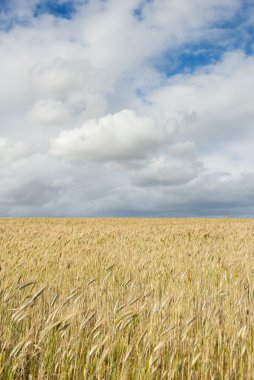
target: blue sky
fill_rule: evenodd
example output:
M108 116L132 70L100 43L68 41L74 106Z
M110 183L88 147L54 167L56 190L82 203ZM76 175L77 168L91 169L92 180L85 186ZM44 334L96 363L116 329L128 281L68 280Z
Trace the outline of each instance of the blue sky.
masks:
M254 216L253 202L254 176L252 165L254 112L252 103L254 83L254 1L230 0L223 2L216 0L165 0L147 1L133 0L122 2L115 0L76 0L72 1L0 0L0 79L2 84L0 92L0 173L2 180L0 191L0 215L5 216L197 216L218 216L228 214L235 216Z
M249 20L251 15L254 14L254 3L250 0L243 0L240 5L237 12L233 16L228 19L216 20L210 26L212 33L214 29L219 28L223 35L223 39L217 38L213 36L206 36L203 41L191 42L174 50L165 51L160 57L155 57L155 64L158 69L168 76L174 75L183 72L193 72L198 68L207 65L212 64L220 60L225 52L232 50L240 49L248 55L253 55L254 29L254 23ZM61 18L69 20L75 18L81 6L90 2L83 0L78 1L58 0L38 0L33 3L31 10L34 18L40 18L46 15L50 15L57 18ZM0 11L4 14L12 15L12 11L15 3L9 0L0 0ZM141 23L143 19L143 7L150 1L139 1L137 7L133 9L132 13ZM21 20L12 18L12 28ZM106 0L100 1L106 3Z
M34 11L35 16L37 17L45 13L51 14L52 15L56 17L60 17L68 19L71 19L75 12L75 6L72 1L59 2L50 0L45 0L47 1L42 1L37 4Z

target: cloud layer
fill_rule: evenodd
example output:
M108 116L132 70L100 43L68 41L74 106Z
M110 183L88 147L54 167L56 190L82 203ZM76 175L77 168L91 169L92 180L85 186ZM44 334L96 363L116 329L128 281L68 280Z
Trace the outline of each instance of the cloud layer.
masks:
M0 6L0 198L0 216L73 216L142 215L146 216L253 215L254 172L252 162L254 134L253 123L254 59L250 42L252 35L248 34L248 51L237 44L236 31L229 31L225 25L234 24L237 14L242 14L241 29L247 33L254 24L242 0L217 1L187 0L126 1L108 0L73 1L70 9L66 2L56 1L54 11L41 0L10 0L7 7ZM221 53L217 60L194 66L190 58L182 72L175 65L181 66L182 55L188 50L198 55L202 49L219 49Z

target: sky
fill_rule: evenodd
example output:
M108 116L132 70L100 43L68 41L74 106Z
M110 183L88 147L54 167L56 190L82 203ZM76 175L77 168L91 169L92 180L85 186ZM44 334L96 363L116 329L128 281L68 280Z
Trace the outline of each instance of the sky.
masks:
M142 217L254 217L254 0L0 0L0 217L104 217L109 216Z

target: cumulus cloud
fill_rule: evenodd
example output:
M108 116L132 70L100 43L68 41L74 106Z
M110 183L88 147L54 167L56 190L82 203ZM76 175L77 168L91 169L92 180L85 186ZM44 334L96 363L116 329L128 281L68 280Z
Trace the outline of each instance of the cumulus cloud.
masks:
M174 131L172 126L164 127L156 126L151 118L144 116L137 116L133 110L123 110L121 112L103 117L98 120L88 120L82 127L61 132L58 138L52 141L51 153L56 156L68 157L72 159L82 159L90 161L105 161L132 160L144 158L152 152L167 143L170 137Z
M54 97L62 99L66 99L74 92L80 92L84 91L95 92L105 92L110 89L109 84L107 86L107 79L102 70L96 69L91 66L88 61L84 60L63 59L59 57L48 63L44 64L40 63L31 68L30 75L33 82L36 86L40 94Z
M68 117L68 110L66 106L59 100L54 100L50 99L48 100L40 100L35 103L30 113L31 120L33 123L40 124L53 124L57 123L62 122Z

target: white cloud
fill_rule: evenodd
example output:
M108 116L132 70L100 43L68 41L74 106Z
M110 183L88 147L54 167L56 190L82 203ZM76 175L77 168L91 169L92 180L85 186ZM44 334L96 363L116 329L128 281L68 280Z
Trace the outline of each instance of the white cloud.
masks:
M51 151L53 155L73 159L82 159L90 161L105 161L132 160L144 158L168 142L174 130L173 128L156 126L151 118L144 116L138 116L131 110L124 110L116 114L104 116L98 120L88 120L82 127L61 132L58 138L53 140Z
M91 66L88 61L84 60L63 59L59 57L45 64L38 64L31 68L30 75L32 80L40 94L49 96L50 95L55 98L62 99L68 98L70 94L78 92L107 92L110 88L106 78L102 70L96 69Z
M103 3L98 1L92 1L88 10L84 8L84 13L76 20L80 22L83 37L87 42L90 62L98 67L102 67L111 73L114 77L122 73L123 69L127 70L133 69L137 67L146 60L150 59L171 47L175 47L184 43L202 38L208 31L211 32L208 26L215 20L221 20L237 11L240 1L236 0L229 0L222 2L219 0L210 0L206 1L198 0L160 0L143 2L142 21L132 16L134 9L140 7L140 1L137 0L125 2L121 2L114 0L110 0Z
M48 100L40 100L35 103L32 110L29 115L31 118L32 123L39 124L54 124L62 122L67 118L68 118L68 108L59 100L54 100L50 99Z
M153 107L169 117L174 117L178 122L179 127L178 132L179 139L189 139L195 142L199 151L200 158L205 161L208 157L209 170L216 170L225 164L224 171L235 171L239 165L239 161L244 162L245 170L251 170L252 165L249 159L250 143L253 139L254 135L253 123L254 115L252 100L254 81L254 57L247 57L242 53L237 51L226 55L221 62L211 65L192 74L186 74L177 76L153 92L149 94L149 100L153 103ZM246 159L243 158L246 153Z

